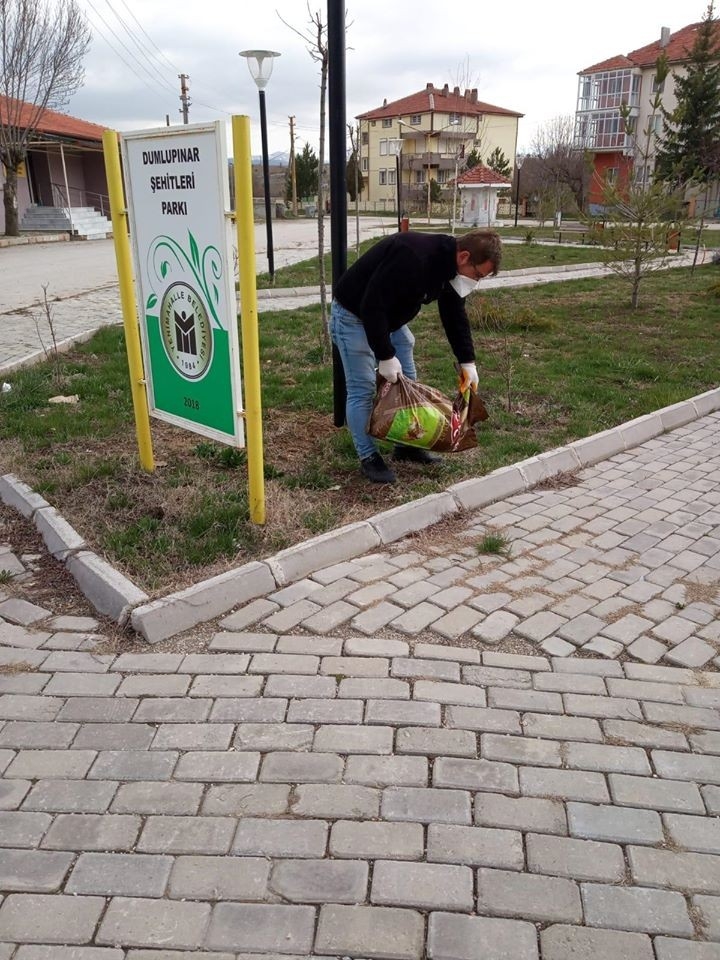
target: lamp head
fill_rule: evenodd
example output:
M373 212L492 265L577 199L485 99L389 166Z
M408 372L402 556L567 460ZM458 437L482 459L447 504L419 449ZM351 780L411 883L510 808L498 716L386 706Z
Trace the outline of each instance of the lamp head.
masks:
M519 171L520 170L526 158L524 155L517 155L515 161L516 167Z
M256 49L241 51L239 55L246 58L249 70L259 90L263 90L266 86L270 78L273 67L273 59L282 55L278 52L269 50Z
M396 157L400 155L402 150L403 143L403 139L388 139L387 144L388 153Z

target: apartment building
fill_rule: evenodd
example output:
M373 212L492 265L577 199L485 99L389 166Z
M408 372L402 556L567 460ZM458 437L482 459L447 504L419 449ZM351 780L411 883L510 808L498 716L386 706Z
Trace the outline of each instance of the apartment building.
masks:
M664 109L670 112L677 106L674 75L682 75L700 23L692 23L673 33L663 26L658 39L625 55L617 55L580 71L575 124L575 146L589 152L593 167L588 196L589 212L596 215L602 212L603 187L606 181L627 182L631 176L638 182L648 182L654 170L653 156L656 136L662 133L663 119L659 112L653 112L652 105L656 93L660 92ZM664 81L659 83L656 73L656 63L661 54L665 54L670 68ZM635 136L628 135L621 112L626 105L634 124ZM711 210L718 205L716 188L714 194L695 198ZM642 143L642 153L648 153L648 163L638 158L637 140Z
M413 201L422 203L429 192L430 181L434 179L449 199L453 182L464 166L464 159L475 149L484 160L498 147L514 166L519 120L523 114L478 100L478 89L461 91L457 86L452 89L446 83L441 89L428 82L425 89L391 102L384 101L383 105L358 116L360 139L360 166L366 185L362 198L369 203L385 202L389 209L394 208L398 194L398 172L400 177L401 205Z

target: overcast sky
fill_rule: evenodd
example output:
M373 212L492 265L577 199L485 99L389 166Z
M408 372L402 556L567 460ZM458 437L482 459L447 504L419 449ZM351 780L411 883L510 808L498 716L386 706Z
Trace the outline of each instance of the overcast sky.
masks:
M575 112L578 71L611 56L626 53L659 38L661 27L668 26L673 32L702 18L706 0L606 0L595 7L570 0L518 0L489 4L452 0L430 4L427 0L348 0L346 42L347 121L353 123L355 115L422 89L429 83L478 89L478 99L524 114L519 127L519 153L528 151L538 128L555 117ZM296 149L301 150L306 140L317 151L319 115L319 69L302 40L283 20L305 35L313 31L305 0L208 0L196 3L155 0L80 0L95 35L86 62L86 83L64 110L72 115L124 131L164 125L168 113L172 124L181 124L178 73L190 75L190 123L227 118L235 112L252 117L253 153L260 154L257 88L239 51L252 47L281 51L266 91L269 152L289 152L289 115L296 116ZM326 0L311 0L309 10L327 20Z

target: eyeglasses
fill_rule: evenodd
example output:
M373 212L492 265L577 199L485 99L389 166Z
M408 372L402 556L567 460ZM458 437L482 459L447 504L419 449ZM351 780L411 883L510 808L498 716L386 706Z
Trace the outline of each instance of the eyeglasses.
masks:
M486 260L479 264L471 263L470 266L472 267L476 280L480 280L483 279L493 272L493 265L491 260Z

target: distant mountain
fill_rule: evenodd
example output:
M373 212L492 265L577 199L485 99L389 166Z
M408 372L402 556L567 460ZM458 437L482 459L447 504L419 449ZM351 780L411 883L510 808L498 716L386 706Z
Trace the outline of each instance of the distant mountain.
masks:
M269 155L269 164L273 166L288 166L289 162L289 154L282 152L276 152ZM258 165L262 164L262 155L252 156L252 161L253 165Z

